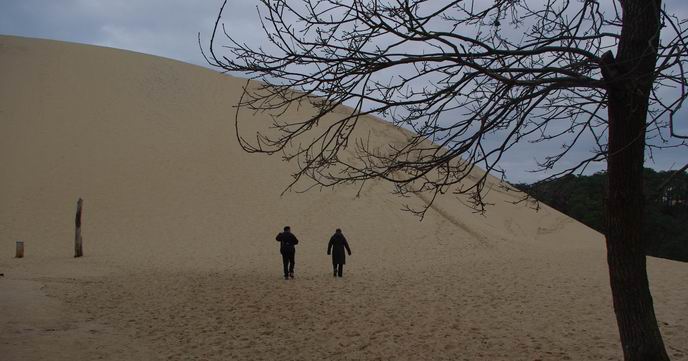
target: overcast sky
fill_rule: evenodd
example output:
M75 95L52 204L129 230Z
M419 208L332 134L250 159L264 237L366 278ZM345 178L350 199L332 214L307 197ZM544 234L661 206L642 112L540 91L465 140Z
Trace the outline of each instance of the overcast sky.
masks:
M52 39L119 48L171 58L194 64L206 65L196 42L199 31L206 41L210 34L222 0L23 0L0 0L0 34ZM249 43L260 43L262 32L257 21L256 0L233 0L223 15L223 22L230 23L234 29L244 29L241 39ZM506 156L501 164L506 169L509 180L513 182L531 182L544 177L540 174L533 174L526 171L535 168L535 156L548 153L548 148L525 144ZM679 148L655 154L655 162L648 161L647 166L661 170L681 168L688 160L688 148ZM682 0L665 1L670 12L679 12L684 20L688 11L688 1ZM688 131L688 111L683 108L680 129ZM603 164L591 170L599 170L604 168Z

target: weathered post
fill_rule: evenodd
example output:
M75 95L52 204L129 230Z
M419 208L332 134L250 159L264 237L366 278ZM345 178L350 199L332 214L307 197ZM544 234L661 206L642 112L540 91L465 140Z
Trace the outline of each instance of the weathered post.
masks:
M16 241L16 258L23 258L24 256L24 242L22 241Z
M77 208L75 222L75 228L76 226L75 235L75 250L74 257L79 257L83 256L83 249L81 233L81 220L83 200L79 197L77 204Z

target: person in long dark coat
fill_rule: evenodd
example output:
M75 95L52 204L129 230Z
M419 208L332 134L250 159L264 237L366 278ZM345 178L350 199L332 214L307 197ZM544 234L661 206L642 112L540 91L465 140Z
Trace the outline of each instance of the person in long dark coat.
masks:
M295 235L291 233L289 225L284 227L284 232L279 233L276 237L277 242L280 242L280 252L282 256L283 262L283 267L285 281L290 278L294 278L295 250L295 245L299 243L299 242Z
M337 228L335 234L329 239L327 254L332 255L333 269L333 275L341 277L343 276L343 267L346 262L345 248L349 256L351 255L351 251L348 243L341 230Z

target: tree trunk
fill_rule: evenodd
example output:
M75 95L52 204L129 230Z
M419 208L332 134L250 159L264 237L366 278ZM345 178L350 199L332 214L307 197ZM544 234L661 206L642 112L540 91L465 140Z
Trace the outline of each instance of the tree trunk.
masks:
M609 53L603 56L603 76L607 82L609 122L607 229L606 237L610 280L614 307L625 361L636 361L669 360L663 342L654 311L646 270L645 244L642 235L644 197L643 192L643 176L646 118L656 59L660 25L659 19L661 0L624 0L623 5L623 25L616 59Z

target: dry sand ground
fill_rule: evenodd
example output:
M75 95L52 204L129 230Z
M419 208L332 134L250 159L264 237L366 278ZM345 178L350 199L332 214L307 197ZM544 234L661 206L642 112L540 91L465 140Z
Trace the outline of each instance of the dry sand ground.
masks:
M545 206L540 212L507 203L519 196L496 189L489 196L495 204L485 217L472 213L455 197L440 198L422 222L399 210L401 204L384 184L370 183L358 199L354 188L278 196L288 182L290 166L274 158L247 155L240 150L234 136L232 108L243 82L191 65L130 52L40 40L0 37L0 247L0 355L2 360L348 360L616 360L622 357L612 308L602 236ZM649 270L656 311L671 359L688 361L688 265L649 257ZM301 240L297 253L297 278L289 281L281 280L281 262L274 236L287 223ZM342 280L332 278L326 253L326 240L336 227L342 227L353 248ZM72 259L74 205L77 197L85 198L84 222L85 258ZM360 129L393 142L403 136L402 132L369 118ZM26 241L26 258L13 259L15 240Z

